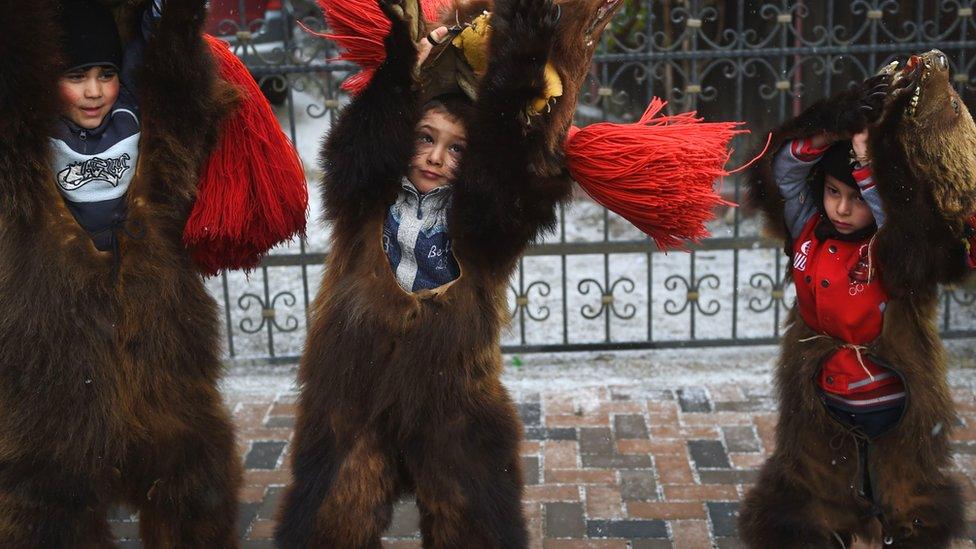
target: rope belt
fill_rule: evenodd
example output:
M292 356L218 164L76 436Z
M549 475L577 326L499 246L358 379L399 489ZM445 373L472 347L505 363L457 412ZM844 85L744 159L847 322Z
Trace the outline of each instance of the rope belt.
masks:
M845 348L854 350L858 362L860 366L873 383L875 379L864 363L862 353L870 350L866 345L859 345L845 342L837 346L839 348ZM800 342L807 342L823 338L834 339L833 337L825 334L817 334L817 335L797 340Z

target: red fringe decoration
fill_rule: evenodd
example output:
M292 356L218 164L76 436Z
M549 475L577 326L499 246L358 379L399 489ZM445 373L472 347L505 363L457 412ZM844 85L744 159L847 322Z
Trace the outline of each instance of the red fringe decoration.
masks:
M224 269L249 269L258 265L262 255L275 245L299 234L304 234L308 196L303 167L295 149L283 133L269 105L245 66L229 49L227 44L207 34L206 38L222 79L238 87L241 92L241 100L235 111L223 122L218 143L203 171L195 203L185 228L183 238L191 256L202 272L213 275Z
M340 49L339 59L357 64L362 70L344 81L341 88L356 95L367 86L377 68L385 59L385 49L384 40L390 29L390 23L386 16L380 9L376 0L316 0L331 32L319 33L304 27L310 34L335 41ZM427 21L432 22L437 20L441 12L452 4L452 0L420 0L420 7Z
M714 218L713 209L719 205L735 206L720 197L713 187L715 180L730 174L724 167L732 154L728 147L733 136L749 132L739 128L740 122L706 123L693 112L656 117L667 103L655 97L638 122L631 124L596 123L583 128L571 127L564 148L571 175L595 201L622 216L653 239L660 249L681 248L685 240L698 241L710 235L703 223Z

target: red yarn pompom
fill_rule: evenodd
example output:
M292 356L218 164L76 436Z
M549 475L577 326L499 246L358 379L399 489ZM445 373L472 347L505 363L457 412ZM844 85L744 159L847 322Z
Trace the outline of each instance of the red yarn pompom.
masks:
M710 235L703 224L714 218L714 207L721 205L735 205L721 198L714 188L715 181L729 174L725 166L731 155L729 144L735 135L748 132L740 128L741 122L706 123L693 112L667 116L657 116L667 103L655 97L639 120L631 124L597 123L581 128L571 127L564 148L571 175L596 202L619 214L652 238L660 249L681 247L686 240L697 241Z
M283 132L269 105L245 66L229 49L227 44L207 34L206 38L221 78L239 88L241 99L235 110L221 125L219 140L202 173L195 203L184 230L183 240L196 264L206 274L212 275L224 269L248 269L257 266L263 254L275 245L296 235L304 233L308 196L303 167L295 149Z

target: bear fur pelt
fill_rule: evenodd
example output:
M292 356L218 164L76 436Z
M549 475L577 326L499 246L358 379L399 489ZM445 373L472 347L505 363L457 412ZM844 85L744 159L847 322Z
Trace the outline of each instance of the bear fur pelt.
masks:
M347 548L378 547L397 495L412 490L417 494L425 547L520 548L528 546L521 501L522 479L518 447L522 427L510 397L501 383L500 331L507 319L507 287L519 256L539 231L555 225L555 205L570 194L571 181L547 142L555 111L524 121L524 106L542 92L544 66L553 48L558 13L549 0L500 0L494 4L488 66L470 116L464 120L468 143L458 169L448 221L461 274L455 281L432 290L406 293L397 283L382 246L382 224L408 166L420 113L413 71L417 55L406 24L395 14L399 8L380 2L393 24L386 41L387 56L369 84L340 115L323 148L325 215L333 224L331 253L324 280L315 301L299 373L301 387L291 456L293 481L283 497L275 539L282 548L326 547ZM607 20L595 16L597 37ZM593 15L602 1L588 3Z
M944 55L934 50L916 58L915 67L881 76L891 82L878 121L858 115L858 91L841 93L814 106L774 133L775 144L825 131L847 136L871 124L869 147L874 177L886 211L886 222L876 235L875 248L888 297L881 336L869 346L868 355L902 375L908 396L900 423L868 443L853 435L828 413L817 392L817 377L823 360L836 349L839 342L817 336L792 309L775 375L780 413L774 452L761 471L759 480L744 500L739 519L739 534L751 548L838 547L838 540L848 545L853 537L893 547L943 548L964 531L963 508L959 486L942 471L950 459L948 434L956 419L946 379L947 362L936 324L938 284L960 280L966 272L963 224L974 212L973 184L976 180L976 125L951 85ZM765 199L760 205L769 213L774 230L782 225L782 202L771 178L770 163L778 148L772 148L755 171L751 197Z
M56 0L0 0L0 129L0 294L4 310L0 316L0 539L5 547L111 547L113 538L105 517L110 506L122 502L139 511L141 535L146 547L236 547L235 524L241 469L230 421L215 385L221 370L218 311L182 244L182 231L193 201L201 167L215 141L218 124L237 96L216 79L201 31L206 9L204 0L167 0L164 15L148 45L140 78L142 131L137 172L128 192L128 220L119 234L119 255L98 251L64 204L49 166L50 132L59 112L57 93L59 36Z

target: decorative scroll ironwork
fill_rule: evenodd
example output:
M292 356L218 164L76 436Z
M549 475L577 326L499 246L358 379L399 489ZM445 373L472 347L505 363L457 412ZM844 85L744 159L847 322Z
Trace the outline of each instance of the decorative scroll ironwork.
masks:
M621 310L617 309L617 300L616 291L619 286L624 293L633 293L636 287L635 282L631 279L624 276L615 280L606 288L597 280L590 278L579 281L578 290L582 295L588 295L591 288L595 287L600 293L600 308L595 308L589 303L583 305L580 310L581 315L587 319L595 319L606 312L616 318L626 320L633 318L636 314L636 306L631 303L626 303Z
M261 307L259 320L256 324L254 319L250 317L243 318L239 325L240 330L247 334L259 333L269 322L275 331L287 333L297 330L299 326L298 319L291 314L286 317L284 326L278 323L276 307L280 298L285 307L293 307L298 301L293 293L285 291L277 294L272 298L269 305L260 295L249 293L242 294L238 300L238 307L245 312L249 311L254 302Z

